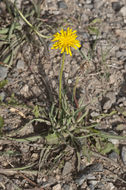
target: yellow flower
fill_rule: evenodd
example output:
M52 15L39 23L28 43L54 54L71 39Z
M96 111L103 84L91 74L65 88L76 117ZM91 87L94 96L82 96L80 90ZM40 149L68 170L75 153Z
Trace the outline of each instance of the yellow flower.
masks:
M66 52L72 56L71 47L75 48L76 49L81 47L80 42L76 39L77 37L76 30L72 31L72 28L71 30L68 26L67 31L64 31L63 28L60 32L60 33L58 32L54 35L54 39L52 40L53 42L56 41L53 45L51 49L59 49L57 48L61 49L61 53Z

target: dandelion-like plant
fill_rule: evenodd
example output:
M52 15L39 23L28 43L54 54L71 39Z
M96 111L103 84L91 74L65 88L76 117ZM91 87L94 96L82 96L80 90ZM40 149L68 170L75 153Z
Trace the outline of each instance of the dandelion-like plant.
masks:
M61 49L61 53L66 52L72 56L71 47L75 48L76 49L81 47L79 40L75 39L77 38L76 30L72 31L72 28L71 30L68 26L67 31L64 31L63 29L59 32L61 33L57 32L54 36L54 39L51 41L56 42L52 45L54 46L50 49L59 49L57 48Z
M52 36L54 36L54 39L51 41L55 42L52 47L51 49L60 49L61 51L62 54L63 52L63 56L62 63L60 72L59 85L59 107L61 107L61 102L62 98L61 94L62 82L62 78L64 63L65 57L65 53L70 54L71 57L72 55L71 48L77 49L81 47L79 40L75 39L77 38L76 30L72 31L73 30L68 27L66 31L65 31L62 29L59 34L59 32L58 32Z

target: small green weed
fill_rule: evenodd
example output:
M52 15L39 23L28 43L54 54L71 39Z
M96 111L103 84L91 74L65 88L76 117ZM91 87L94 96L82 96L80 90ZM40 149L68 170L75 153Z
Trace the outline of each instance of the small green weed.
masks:
M0 89L2 89L8 82L8 80L4 80L0 81Z
M0 116L0 135L1 137L3 133L2 130L4 125L4 121L3 117Z

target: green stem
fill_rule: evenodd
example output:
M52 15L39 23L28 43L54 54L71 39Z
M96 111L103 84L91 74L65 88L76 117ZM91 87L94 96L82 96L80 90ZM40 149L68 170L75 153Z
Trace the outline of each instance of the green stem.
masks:
M65 59L65 53L64 51L62 59L62 63L60 71L59 84L59 108L61 108L62 96L62 78L64 65Z
M33 26L25 17L22 13L21 11L16 8L21 17L29 26L30 27L31 27L36 34L40 37L45 38L51 38L53 36L47 36L43 35L36 30Z
M78 51L83 59L87 60L88 61L91 59L83 53L85 52L82 52L79 48Z

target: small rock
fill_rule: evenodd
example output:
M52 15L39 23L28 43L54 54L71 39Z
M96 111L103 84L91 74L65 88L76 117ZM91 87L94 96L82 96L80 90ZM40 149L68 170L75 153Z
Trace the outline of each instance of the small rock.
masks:
M38 160L38 156L39 157L37 153L33 153L31 156L32 160L34 161Z
M89 178L90 179L91 179L91 175L93 178L94 180L94 175L93 177L92 174L92 172L102 172L103 170L103 165L98 163L99 164L94 164L90 165L83 169L84 170L80 172L76 180L74 181L76 182L78 186L82 185L85 180Z
M70 190L70 186L66 184L65 183L62 187L63 190Z
M85 180L87 179L87 174L85 174L75 180L75 182L76 182L78 186L82 185Z
M114 183L110 183L106 184L106 189L112 190L116 190L114 185L112 184Z
M122 97L118 99L117 104L118 104L122 103L126 101L126 97Z
M40 97L41 93L42 93L40 89L37 85L36 85L32 87L31 90L33 94L37 97Z
M92 2L92 0L86 0L86 4L91 4Z
M68 79L68 84L71 84L72 82L72 80L70 79Z
M96 117L99 116L99 113L95 111L94 110L91 114L92 117Z
M22 95L26 98L30 96L29 86L27 85L25 85L20 91L21 95Z
M88 186L90 190L95 190L95 185L89 184L89 186Z
M124 23L126 23L126 6L125 6L121 8L120 12L122 15L124 19Z
M59 10L60 8L65 9L67 9L68 8L65 2L64 1L61 1L57 2L57 3Z
M117 131L121 131L126 130L126 124L120 124L118 125L117 125L116 129Z
M110 81L109 80L110 84L114 84L116 80L115 74L112 74L109 79Z
M70 162L66 162L64 167L63 170L62 175L66 175L70 173L72 169L72 166Z
M104 110L106 110L110 109L112 105L116 102L116 96L114 92L108 92L106 95L107 99L108 98L110 99L106 102L105 103L103 107Z
M88 21L89 19L88 15L87 15L84 13L82 13L81 17L81 21L84 23ZM87 38L87 34L83 32L83 37L86 38Z
M120 10L122 6L121 7L120 2L112 2L112 7L115 12L121 11Z
M109 139L109 143L110 142L115 145L119 145L119 140L117 139Z
M17 65L17 70L20 71L24 70L24 65L25 67L24 61L20 60L18 60Z
M124 59L122 58L126 57L126 50L122 49L122 50L116 52L116 57L119 59Z
M113 151L114 152L111 152L108 156L109 158L116 162L117 162L118 158L118 154L117 153Z
M41 183L41 181L43 181L42 186L42 187L46 189L46 186L48 189L48 187L53 185L56 184L56 179L55 181L54 177L50 176L48 180L45 178L43 178L43 180L40 178L40 181L37 182ZM54 187L55 187L55 186L54 185ZM57 190L58 190L58 189L57 188ZM59 190L60 190L60 189L59 188Z
M87 178L89 180L96 180L96 177L94 175L90 174L89 174Z
M124 164L126 165L126 146L124 146L122 147L121 156Z
M86 170L88 173L89 174L93 172L102 172L103 170L103 165L99 163L95 164L93 164L85 168L88 168Z
M104 110L107 110L111 108L112 104L113 103L109 100L106 102L105 103L103 107Z
M61 186L62 185L58 184L56 185L51 189L54 190L61 190Z
M91 180L89 183L94 186L99 182L95 180Z
M96 1L95 6L96 10L100 9L103 5L104 7L104 3L106 2L102 1Z
M125 30L117 29L115 31L116 35L121 37L125 39L126 38L126 34Z
M6 97L5 92L1 92L0 95L0 101L2 101L3 102L5 98Z
M92 176L92 179L88 178L90 179L87 179L87 182L89 185L90 190L95 190L95 188L98 182L95 177L96 176Z
M0 66L0 81L4 80L7 76L8 70L8 69L9 68Z

